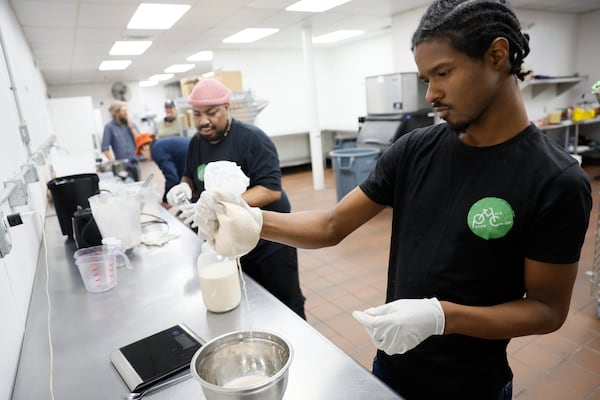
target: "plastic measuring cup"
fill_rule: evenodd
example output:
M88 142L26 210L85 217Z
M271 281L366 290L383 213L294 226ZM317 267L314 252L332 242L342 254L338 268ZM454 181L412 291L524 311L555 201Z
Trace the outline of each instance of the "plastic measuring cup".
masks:
M126 254L118 247L107 245L78 249L74 254L75 263L78 267L80 273L85 287L88 291L94 293L107 291L115 287L117 283L117 267L124 265L131 269L131 264Z
M111 261L118 267L125 266L131 270L132 267L128 257L120 246L120 245L105 244L98 246L94 246L77 250L74 254L74 258L76 262L79 260L90 260L93 258L98 257L103 258L112 257Z
M116 265L114 261L114 256L108 255L104 256L101 255L97 256L87 256L78 258L75 262L78 267L80 273L85 287L88 292L95 293L103 292L114 288L117 284L117 276Z

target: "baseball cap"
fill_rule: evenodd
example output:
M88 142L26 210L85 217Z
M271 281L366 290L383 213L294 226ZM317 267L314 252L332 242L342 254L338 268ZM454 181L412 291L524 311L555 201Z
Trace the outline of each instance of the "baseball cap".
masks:
M136 143L136 155L140 155L140 148L144 145L153 141L152 135L149 133L141 133L136 137L135 141Z
M214 106L229 103L231 96L231 90L218 80L210 78L208 79L204 79L196 83L187 101L191 106Z
M175 107L175 104L173 100L167 100L166 102L165 100L164 107Z

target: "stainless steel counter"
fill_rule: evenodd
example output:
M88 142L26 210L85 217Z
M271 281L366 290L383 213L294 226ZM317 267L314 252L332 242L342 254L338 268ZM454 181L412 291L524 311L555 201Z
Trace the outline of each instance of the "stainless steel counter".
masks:
M284 400L353 399L396 399L400 398L368 371L296 315L250 278L246 278L250 307L243 301L233 312L215 314L207 311L202 300L195 264L200 250L200 242L196 235L164 210L162 217L168 220L170 232L180 236L162 247L139 246L129 255L134 269L118 268L118 286L108 292L93 294L86 291L72 256L75 249L74 243L61 235L57 217L49 216L45 224L48 258L47 267L42 249L33 291L21 356L12 399L50 399L51 381L55 399L65 400L76 399L97 400L118 399L129 391L108 359L112 350L178 323L184 323L206 341L230 331L245 329L262 329L276 332L290 341L295 353L289 374L289 381ZM204 399L200 385L193 378L151 395L148 399ZM48 319L51 327L53 361L51 369L48 333ZM47 294L50 300L50 318Z

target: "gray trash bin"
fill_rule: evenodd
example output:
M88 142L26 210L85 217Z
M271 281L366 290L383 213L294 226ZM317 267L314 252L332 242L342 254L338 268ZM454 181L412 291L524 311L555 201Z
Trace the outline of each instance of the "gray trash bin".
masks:
M332 165L335 173L336 189L338 202L348 193L365 180L374 168L381 151L377 148L364 148L350 148L334 150L329 153L332 161Z

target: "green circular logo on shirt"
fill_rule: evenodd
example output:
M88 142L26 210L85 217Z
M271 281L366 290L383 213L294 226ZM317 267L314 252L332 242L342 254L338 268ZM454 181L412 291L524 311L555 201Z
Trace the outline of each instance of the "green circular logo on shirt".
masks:
M206 165L207 164L200 164L197 168L196 174L199 181L202 182L204 181L204 176Z
M473 204L469 211L467 218L467 223L471 231L476 235L486 240L504 237L511 229L514 223L514 211L508 202L502 199L494 197L486 197Z

